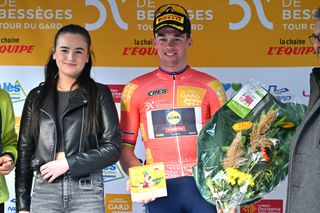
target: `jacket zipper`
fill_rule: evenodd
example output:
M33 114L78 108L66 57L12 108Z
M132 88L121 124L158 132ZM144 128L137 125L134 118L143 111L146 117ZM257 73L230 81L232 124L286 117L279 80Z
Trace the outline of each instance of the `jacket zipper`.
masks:
M82 121L80 135L80 139L79 152L83 151L80 149L82 149L83 135L83 131L84 127L83 129L84 121L84 113L85 115L84 111L84 107L82 107Z
M57 143L56 145L57 141L57 127L55 122L51 115L45 111L41 109L40 110L44 113L52 120L55 127L56 132L55 137L55 142L53 144L54 148L51 154L53 153L53 157L52 155L51 158L53 161L56 157L56 147Z

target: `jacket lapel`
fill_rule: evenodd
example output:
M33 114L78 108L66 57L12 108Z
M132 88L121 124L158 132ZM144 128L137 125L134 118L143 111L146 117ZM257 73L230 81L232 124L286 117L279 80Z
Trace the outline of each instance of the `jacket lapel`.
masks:
M44 111L54 118L56 118L56 98L54 94L54 91L50 90L47 95L45 99L41 108Z
M73 94L71 95L68 107L67 106L66 112L73 110L84 105L87 105L88 100L87 95L84 89L80 88L76 90L75 90Z
M64 114L70 111L87 104L88 101L86 93L84 89L78 88L80 89L75 90L73 94L71 95L67 109L66 109ZM53 118L57 117L56 116L56 98L54 94L54 91L50 91L47 95L46 99L45 100L41 109L48 113Z

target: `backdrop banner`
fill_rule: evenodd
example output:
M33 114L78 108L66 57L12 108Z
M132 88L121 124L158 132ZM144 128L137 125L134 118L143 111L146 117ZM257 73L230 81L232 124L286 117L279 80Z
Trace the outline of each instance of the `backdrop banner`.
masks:
M43 65L51 48L54 33L62 26L69 23L75 23L85 26L91 33L93 40L93 49L96 54L96 66L153 66L156 62L156 52L153 46L152 23L154 10L161 4L172 2L165 0L137 0L133 1L119 0L79 0L75 1L55 0L37 0L29 1L7 0L0 0L0 62L5 65ZM188 9L192 25L192 33L195 41L190 56L190 63L195 66L207 66L230 67L244 66L249 67L274 66L309 66L315 63L311 55L315 54L308 37L313 27L313 13L319 2L312 0L231 0L226 1L214 0L195 1L191 0L176 0L175 3L181 4Z
M159 60L153 45L152 23L154 10L160 5L174 2L166 0L43 0L0 0L0 87L10 93L16 116L16 129L18 133L23 105L27 94L44 80L43 70L52 47L54 36L58 29L67 24L80 24L90 31L95 57L92 73L94 80L110 87L120 116L120 98L124 85L134 78L151 71L159 65ZM264 88L282 102L297 102L307 104L309 96L309 74L313 66L318 65L313 48L308 38L312 31L314 9L320 6L319 1L309 0L207 0L200 1L187 0L175 0L174 3L180 4L187 8L191 19L193 44L189 52L189 65L201 71L218 78L223 84L229 100L246 82L252 79L263 83ZM103 169L106 213L140 213L145 212L143 205L131 202L130 193L124 188L128 178L118 163ZM264 212L285 213L286 189L286 180L259 203L238 209L238 212L249 213ZM5 213L15 213L14 171L6 177L11 197L5 205ZM139 135L136 150L137 156L145 163L145 149Z

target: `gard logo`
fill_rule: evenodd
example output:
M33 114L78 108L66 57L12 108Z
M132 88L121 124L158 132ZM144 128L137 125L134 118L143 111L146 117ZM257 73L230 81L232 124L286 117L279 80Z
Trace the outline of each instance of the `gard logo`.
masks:
M124 174L123 173L120 169L118 165L119 164L116 164L112 165L108 167L104 168L102 174L103 174L103 178L105 183L124 178Z
M10 201L5 203L6 211L4 212L9 213L16 213L16 199L12 198L14 199L8 200Z
M166 119L169 125L177 125L179 124L180 126L181 120L181 116L180 112L179 112L175 110L171 110L173 111L169 111L166 116Z
M17 79L14 83L12 82L0 82L0 88L4 89L6 91L10 94L12 102L14 103L22 101L24 101L26 97L26 94L22 86L18 80Z
M117 213L132 213L132 203L130 194L105 194L105 202L106 212Z
M278 86L276 85L269 85L268 92L274 95L279 101L284 102L290 101L292 98L292 96L290 95L288 95L289 89L287 88L278 88Z
M240 30L242 29L250 22L252 14L252 10L249 4L247 3L249 0L229 0L229 5L233 5L238 6L243 10L243 15L242 19L238 22L234 23L229 23L229 29L232 30ZM265 14L263 6L261 2L261 0L250 0L251 1L252 1L255 7L255 9L261 24L266 28L270 30L274 29L273 28L273 23L268 20Z

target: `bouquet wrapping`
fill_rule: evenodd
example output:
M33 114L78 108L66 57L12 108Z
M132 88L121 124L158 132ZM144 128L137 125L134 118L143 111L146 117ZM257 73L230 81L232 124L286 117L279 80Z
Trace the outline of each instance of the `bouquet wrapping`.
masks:
M273 96L261 87L257 82L251 81L242 88L231 100L218 110L208 123L204 127L201 131L197 142L198 164L193 169L194 176L198 187L203 197L209 202L215 205L225 213L229 212L229 209L253 203L259 200L266 194L273 190L286 176L288 171L288 164L290 145L291 140L298 126L304 117L306 106L301 104L293 103L281 103Z

